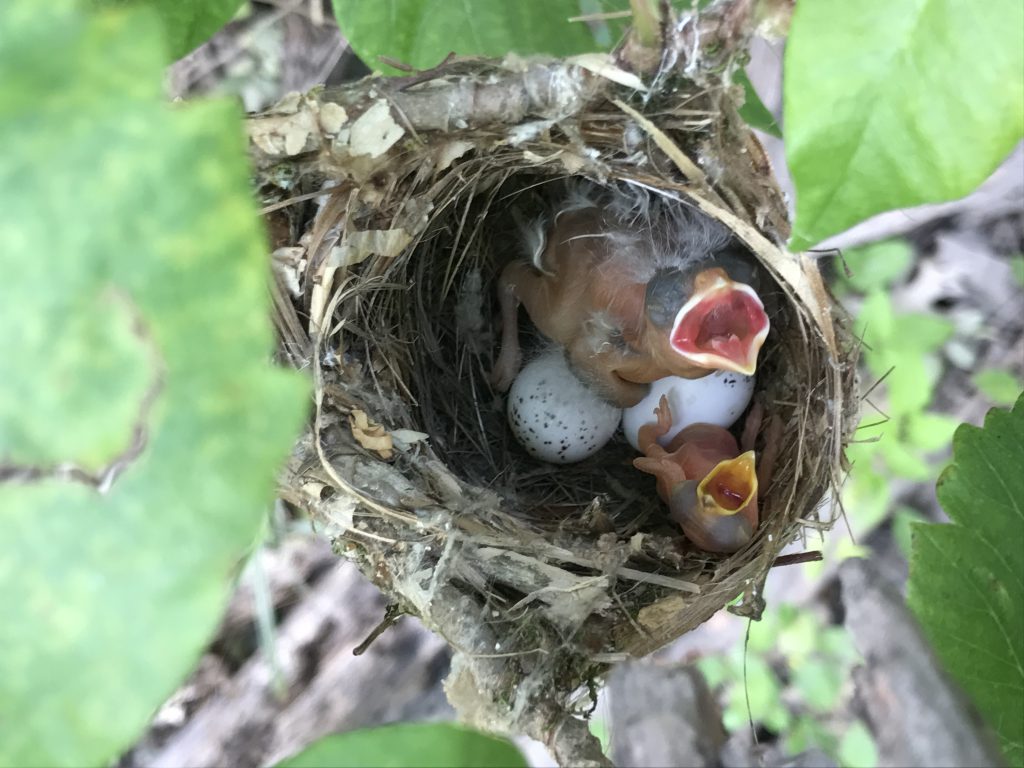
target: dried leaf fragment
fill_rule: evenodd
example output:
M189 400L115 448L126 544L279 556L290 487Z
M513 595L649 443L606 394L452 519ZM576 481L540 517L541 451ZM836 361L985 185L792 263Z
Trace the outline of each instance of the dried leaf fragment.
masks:
M402 451L408 451L413 445L426 440L430 437L427 433L406 429L399 429L391 432L390 434L394 441L395 447Z
M610 54L594 52L579 55L569 58L568 61L592 73L624 86L643 92L649 91L648 89L637 75L620 68Z
M371 230L350 232L341 245L332 248L328 260L328 267L341 267L359 264L372 254L387 258L392 258L400 254L413 238L405 229L396 228L385 230Z
M365 412L359 409L354 409L349 416L350 426L353 436L362 447L368 450L375 451L385 460L391 459L394 453L392 437L383 426L375 422L371 422Z
M315 143L309 139L315 138L318 132L314 117L309 110L303 110L290 115L269 116L251 120L248 125L250 140L261 150L269 156L292 156L315 148Z
M378 100L353 123L349 139L350 151L352 155L367 155L373 159L387 152L405 134L405 130L394 121L389 104L383 100Z
M336 135L347 121L348 117L345 109L338 104L331 102L326 102L320 105L319 120L320 126L324 133L331 135Z

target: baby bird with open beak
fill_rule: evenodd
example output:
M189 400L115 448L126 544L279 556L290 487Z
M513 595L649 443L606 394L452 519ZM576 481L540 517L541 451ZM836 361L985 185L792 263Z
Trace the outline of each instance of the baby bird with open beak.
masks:
M761 408L756 404L747 419L742 437L743 451L729 431L722 427L700 423L685 428L664 448L657 440L671 429L672 417L667 398L663 396L655 413L658 421L641 426L638 439L640 450L646 455L634 459L634 467L657 477L657 493L668 505L670 518L679 524L687 538L703 550L720 553L733 553L749 543L758 525L758 485L766 485L772 470L778 445L778 427L775 421L759 466L752 446L761 422Z
M718 369L753 374L770 324L756 287L759 277L753 261L718 223L678 202L651 195L640 202L613 191L603 199L578 195L564 204L547 229L538 231L532 264L523 259L508 263L497 282L503 325L501 350L491 378L496 390L505 391L521 366L517 321L520 302L542 335L562 345L575 374L601 397L620 407L633 406L646 395L650 383L670 375L698 379Z

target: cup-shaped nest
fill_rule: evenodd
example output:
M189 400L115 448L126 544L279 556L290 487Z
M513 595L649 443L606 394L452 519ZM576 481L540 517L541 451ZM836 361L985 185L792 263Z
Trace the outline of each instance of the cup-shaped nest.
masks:
M395 79L371 78L343 88L293 96L249 122L252 150L274 250L276 320L284 359L312 372L316 411L281 481L282 498L307 511L317 525L393 602L395 612L413 614L448 640L456 653L446 689L457 710L483 728L528 732L567 755L586 731L568 714L585 705L587 687L616 659L647 654L694 628L725 606L755 617L761 612L760 588L782 549L809 529L827 529L834 514L820 503L838 481L842 450L853 423L854 343L811 257L786 252L787 212L763 149L735 111L739 90L712 74L662 70L652 90L608 56L565 60L455 61L428 73ZM636 453L621 436L580 464L554 465L534 460L512 439L502 396L488 384L500 333L495 281L507 260L521 256L522 220L535 216L579 179L611 194L630 194L699 212L723 224L755 256L770 277L771 331L761 353L754 397L783 428L773 479L760 490L760 524L751 542L733 555L711 554L689 546L655 492L653 479L631 467Z

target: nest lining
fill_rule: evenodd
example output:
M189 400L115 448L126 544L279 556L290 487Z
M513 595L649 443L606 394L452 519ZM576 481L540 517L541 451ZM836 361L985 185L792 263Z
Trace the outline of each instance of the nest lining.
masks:
M379 80L292 100L251 125L278 260L277 323L290 359L313 368L317 406L313 427L297 447L281 488L283 497L306 510L395 602L447 638L457 653L447 688L453 704L482 727L547 735L556 726L571 736L576 727L564 718L584 683L620 657L646 654L706 620L740 595L739 613L760 615L760 586L780 550L808 527L825 529L833 523L832 509L819 518L819 499L838 476L841 447L852 428L853 341L812 264L780 249L788 233L784 205L756 142L738 120L728 87L702 87L681 79L642 106L627 90L568 62L462 64L411 87ZM757 396L785 425L786 440L771 483L760 495L761 524L751 545L729 557L680 546L680 531L667 524L651 479L628 466L635 453L621 437L582 464L553 467L529 458L508 432L502 403L485 381L496 353L494 284L515 227L511 211L540 205L547 188L572 175L603 184L632 185L700 209L727 225L759 258L778 283L778 307L759 367ZM366 448L351 426L357 410L393 436L394 455ZM375 122L373 151L355 141L357 125L368 114ZM455 121L459 95L476 88L476 110ZM448 118L439 120L437 104L447 105ZM384 103L387 120L372 114Z

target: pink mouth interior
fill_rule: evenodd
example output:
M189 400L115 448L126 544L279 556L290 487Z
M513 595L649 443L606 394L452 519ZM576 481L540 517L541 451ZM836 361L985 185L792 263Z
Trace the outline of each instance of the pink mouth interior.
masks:
M701 301L685 315L672 331L671 342L673 347L685 354L712 354L742 364L747 362L754 339L768 326L768 319L760 303L751 294L731 288L711 294Z

